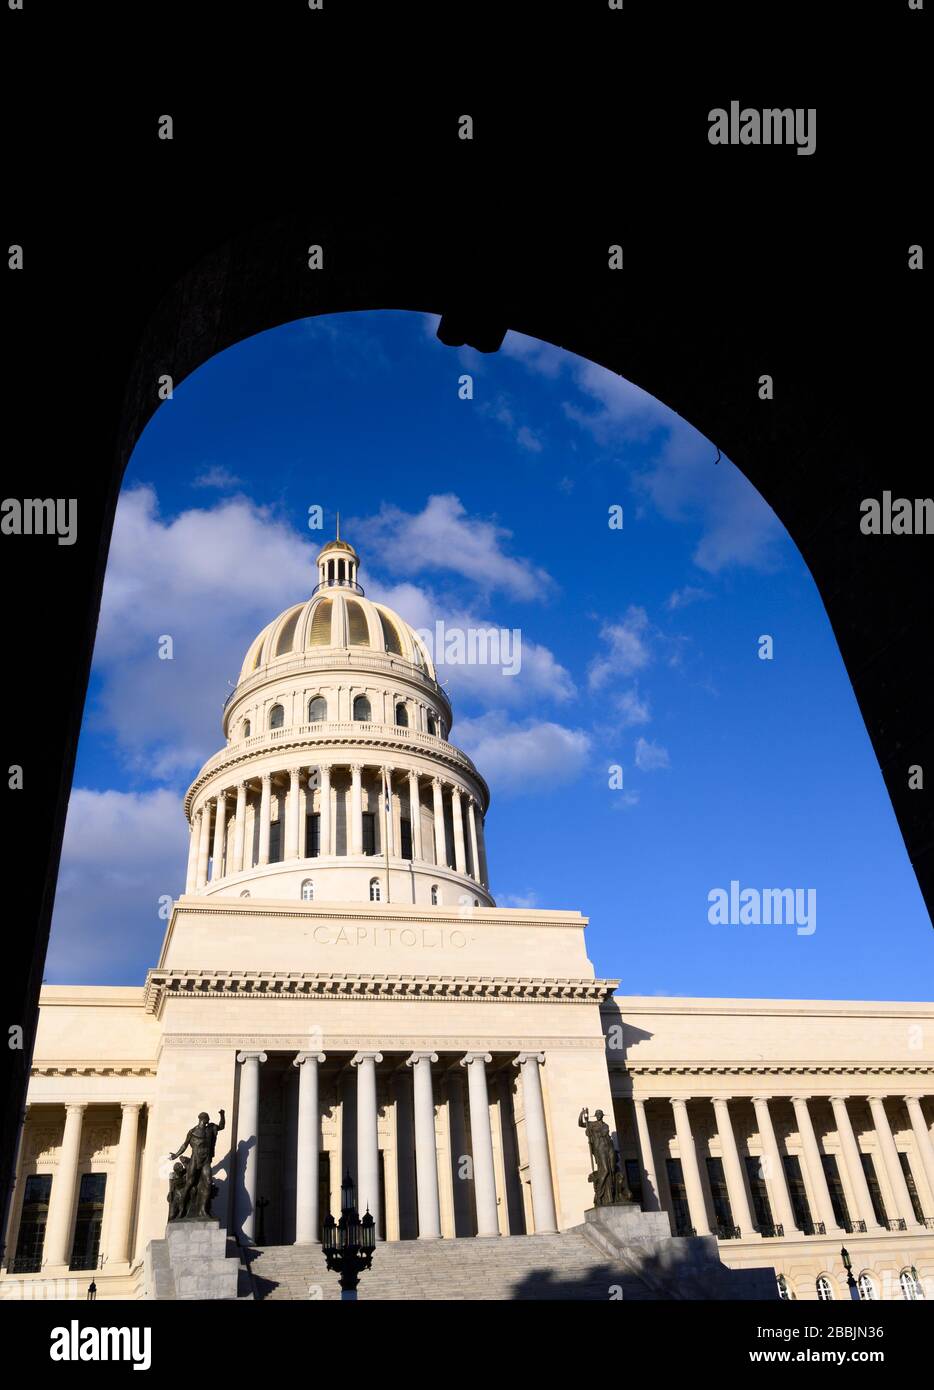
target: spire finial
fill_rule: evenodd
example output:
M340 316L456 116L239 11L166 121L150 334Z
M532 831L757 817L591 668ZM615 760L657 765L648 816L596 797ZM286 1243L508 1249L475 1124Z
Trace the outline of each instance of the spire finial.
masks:
M337 510L336 517L336 539L340 540L340 531L339 527L340 519L340 514Z

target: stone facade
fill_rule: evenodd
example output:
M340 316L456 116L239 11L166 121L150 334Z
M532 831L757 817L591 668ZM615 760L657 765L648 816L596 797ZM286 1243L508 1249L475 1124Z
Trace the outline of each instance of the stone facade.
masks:
M192 830L185 891L175 903L159 959L140 987L45 987L0 1286L0 1297L83 1296L91 1268L101 1297L159 1296L176 1278L165 1241L170 1160L200 1111L227 1115L215 1158L217 1237L250 1246L313 1246L326 1209L339 1216L341 1174L349 1168L385 1242L556 1235L582 1226L593 1197L579 1110L605 1110L650 1228L686 1236L736 1270L774 1268L790 1298L847 1297L839 1250L845 1239L866 1297L934 1296L933 1007L923 1004L628 998L593 971L579 912L499 909L490 894L483 823L490 796L480 772L450 741L452 713L423 644L399 616L363 597L353 548L338 540L321 550L316 593L272 622L251 646L224 715L225 747L204 765L184 801ZM189 1271L174 1296L206 1296Z

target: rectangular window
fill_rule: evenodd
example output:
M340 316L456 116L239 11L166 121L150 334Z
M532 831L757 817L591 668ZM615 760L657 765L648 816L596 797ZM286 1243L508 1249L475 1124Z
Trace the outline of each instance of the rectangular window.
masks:
M281 862L282 858L282 824L281 820L271 822L269 829L269 862L274 863Z
M30 1176L26 1179L16 1251L10 1270L13 1274L38 1273L41 1267L52 1180L52 1175L41 1174Z
M690 1235L694 1233L692 1225L680 1160L673 1158L667 1158L666 1163L667 1173L672 1203L672 1215L674 1219L676 1235Z
M93 1269L97 1268L106 1183L106 1173L87 1173L81 1176L74 1239L69 1268L73 1270Z
M375 813L365 811L362 815L362 848L364 854L372 855L376 853L375 821L376 821Z
M919 1195L911 1169L909 1159L906 1153L899 1151L898 1157L908 1190L914 1214L917 1221L922 1224L924 1223L924 1214Z
M626 1181L634 1201L641 1207L643 1203L643 1195L641 1165L637 1159L625 1159L625 1169Z
M772 1234L775 1229L768 1194L766 1182L761 1172L761 1157L748 1155L744 1158L757 1229L764 1235Z
M868 1187L873 1208L876 1219L883 1227L887 1227L888 1219L871 1154L861 1153L860 1158Z
M734 1227L734 1221L721 1158L707 1156L706 1167L718 1233L724 1238L732 1238Z
M305 857L310 858L320 856L320 815L316 813L306 815L306 838Z
M411 821L407 818L400 818L400 837L401 841L400 854L403 859L411 860L413 858L412 847L412 842Z
M782 1160L796 1226L805 1234L814 1234L814 1228L800 1166L800 1161L798 1155L785 1155Z
M836 1161L836 1155L821 1155L824 1173L828 1188L835 1220L845 1231L850 1232L852 1228L845 1196Z

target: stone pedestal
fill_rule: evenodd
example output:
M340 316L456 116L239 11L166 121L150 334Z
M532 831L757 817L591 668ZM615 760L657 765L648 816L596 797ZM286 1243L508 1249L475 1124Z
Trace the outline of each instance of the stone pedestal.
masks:
M731 1270L721 1262L717 1240L714 1236L676 1237L671 1236L668 1215L663 1211L647 1212L632 1204L591 1208L585 1212L585 1223L573 1229L584 1235L595 1247L636 1276L658 1299L775 1300L778 1296L775 1270L769 1267Z
M238 1289L239 1261L227 1257L227 1236L214 1219L176 1221L167 1224L165 1239L150 1241L144 1252L144 1298L156 1300L197 1300L236 1299Z

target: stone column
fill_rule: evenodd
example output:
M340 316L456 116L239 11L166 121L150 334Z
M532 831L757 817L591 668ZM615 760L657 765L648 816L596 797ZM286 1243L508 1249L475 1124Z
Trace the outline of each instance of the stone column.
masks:
M413 860L422 860L423 856L422 847L419 789L419 780L418 773L414 771L409 771L409 794L412 852Z
M211 826L212 807L213 803L209 800L204 803L200 814L201 826L198 855L198 865L196 886L200 889L206 886L207 881Z
M809 1111L808 1098L795 1096L792 1100L811 1188L817 1208L816 1219L823 1222L827 1236L840 1234L842 1229L838 1224L835 1215L817 1141Z
M269 865L270 843L271 809L271 773L264 773L261 777L261 788L259 836L258 845L258 866Z
M881 1227L875 1216L857 1142L853 1131L846 1104L847 1096L831 1096L830 1099L850 1181L850 1186L856 1202L858 1217L865 1222L867 1231L879 1231Z
M750 1207L739 1154L729 1110L728 1097L716 1096L712 1098L718 1135L720 1140L724 1172L734 1224L740 1228L743 1239L754 1235L754 1221Z
M201 820L201 813L200 811L192 817L185 890L186 894L192 893L195 889L197 882L198 861L200 848Z
M446 839L443 809L443 784L441 778L436 777L432 779L434 819L435 861L438 867L447 867Z
M479 857L479 881L484 888L489 888L488 867L485 844L485 824L483 816L478 818L477 825Z
M907 1185L898 1156L898 1153L885 1109L884 1099L880 1097L869 1097L869 1104L889 1182L899 1216L905 1219L907 1229L918 1232L924 1229L916 1219Z
M473 876L478 883L481 881L480 861L479 856L476 817L476 803L473 797L469 797L467 805L468 813L468 826Z
M319 838L319 855L324 856L332 855L331 838L331 765L319 765L320 781Z
M67 1265L70 1260L74 1221L78 1163L80 1152L82 1126L86 1103L69 1103L65 1105L66 1115L63 1139L53 1180L44 1247L43 1266Z
M351 775L352 779L351 798L350 853L357 856L362 855L363 851L362 822L362 803L361 764L351 764Z
M753 1102L759 1133L768 1170L766 1178L773 1205L773 1219L782 1226L786 1236L791 1236L797 1229L783 1165L766 1097L754 1097Z
M319 1187L319 1159L320 1135L318 1066L327 1059L324 1053L300 1052L293 1060L293 1065L299 1069L298 1121L297 1132L295 1244L320 1242Z
M645 1107L645 1101L640 1098L633 1097L640 1166L642 1179L643 1209L647 1211L661 1211L659 1196L659 1185L656 1172L649 1128Z
M237 1053L237 1060L241 1066L237 1131L237 1158L236 1227L244 1243L253 1245L255 1232L255 1206L257 1194L259 1109L259 1066L267 1060L267 1054L261 1050Z
M436 1053L415 1052L406 1059L406 1065L412 1068L413 1078L414 1123L416 1152L416 1181L419 1239L430 1240L441 1238L441 1226L436 1137L431 1065L439 1060Z
M246 811L246 782L240 782L237 786L236 814L235 823L232 873L240 873L244 866L244 846Z
M523 1105L529 1161L535 1234L557 1233L557 1223L540 1070L545 1060L544 1053L521 1053L513 1062L519 1067L522 1079Z
M285 839L283 858L288 861L299 857L298 838L298 826L300 767L294 766L288 769L290 781L286 814Z
M687 1109L687 1098L671 1098L682 1170L692 1226L698 1235L707 1235L711 1233L706 1211L698 1162Z
M130 1237L130 1223L135 1189L139 1119L141 1103L121 1103L122 1115L114 1181L113 1203L110 1215L107 1249L107 1260L111 1263L126 1263L129 1259Z
M934 1201L934 1145L931 1140L930 1133L923 1114L920 1095L906 1095L904 1098L920 1159Z
M360 1051L351 1060L351 1065L357 1068L357 1186L358 1208L362 1216L368 1208L373 1217L378 1237L380 1221L378 1125L376 1065L383 1060L381 1052Z
M499 1234L492 1139L485 1065L493 1060L490 1053L468 1053L459 1063L467 1069L474 1184L477 1219L477 1237L493 1237Z
M211 882L215 882L224 876L224 848L226 832L226 791L222 791L217 794L216 801L213 847L213 857L211 877Z
M454 784L451 789L452 803L452 815L454 835L455 866L458 873L466 876L466 858L464 832L460 789Z

